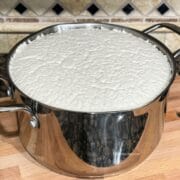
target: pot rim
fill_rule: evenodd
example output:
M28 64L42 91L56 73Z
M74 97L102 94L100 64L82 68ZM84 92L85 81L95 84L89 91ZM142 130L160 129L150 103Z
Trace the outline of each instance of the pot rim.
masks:
M148 106L155 101L159 99L163 96L164 93L168 91L175 78L176 73L175 68L175 63L173 55L170 51L165 45L155 38L139 30L132 28L120 25L115 24L99 23L65 23L61 24L57 24L49 26L31 34L23 39L14 46L10 51L7 57L7 69L9 77L10 80L13 85L23 96L27 97L35 102L48 108L57 111L65 111L75 113L94 114L111 113L115 113L119 112L124 113L122 112L138 111L143 108ZM102 29L100 28L110 29L108 30L116 29L120 31L125 31L142 39L147 40L151 43L156 46L157 49L166 56L170 64L171 68L171 77L167 86L156 97L146 104L142 106L132 109L123 110L107 111L92 111L94 112L88 111L78 111L67 109L65 109L46 104L34 99L19 89L12 79L10 72L9 65L12 58L18 48L24 43L29 44L28 40L29 41L32 41L36 39L37 36L41 35L45 35L50 33L54 33L59 31L63 31L67 29L74 29L76 28L97 28ZM52 32L48 32L48 30L52 30Z

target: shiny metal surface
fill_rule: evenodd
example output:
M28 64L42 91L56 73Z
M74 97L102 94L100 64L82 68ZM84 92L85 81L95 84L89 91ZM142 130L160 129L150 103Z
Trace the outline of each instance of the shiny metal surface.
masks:
M171 30L178 34L180 34L180 28L177 26L173 24L165 23L159 23L161 24L156 24L142 31L144 33L150 33L160 28L166 28Z
M167 56L172 69L172 76L168 86L151 102L143 107L126 111L107 112L103 113L99 112L88 112L84 113L80 112L75 112L46 105L31 98L25 94L11 81L11 82L15 88L14 92L17 104L21 104L20 107L15 105L4 108L0 107L1 111L20 110L31 112L30 115L36 118L41 125L36 128L32 128L29 124L29 113L18 112L19 130L19 134L22 144L31 155L38 161L49 168L57 172L79 177L99 177L113 175L130 169L141 162L154 150L160 139L163 128L163 124L166 107L166 99L169 88L173 81L176 73L174 58L171 52L161 43L146 33L153 31L158 28L152 27L143 32L145 33L133 29L121 26L107 24L89 23L82 24L69 24L55 25L44 29L26 38L15 46L12 50L9 56L9 63L16 50L24 43L28 43L34 40L38 36L74 28L102 28L122 30L144 39L156 45L159 50ZM32 126L37 127L33 121ZM156 27L162 26L161 24Z
M29 153L37 160L49 168L57 172L79 177L98 177L116 174L124 171L130 169L141 162L154 150L160 139L163 128L164 118L166 106L166 96L163 96L145 107L135 111L114 113L103 113L96 114L84 113L82 114L74 112L60 111L51 110L46 113L38 113L38 117L40 121L40 128L31 128L27 122L28 118L25 114L18 113L18 118L20 126L20 138L22 143ZM17 97L19 103L25 103L29 101L28 96L22 100L18 94Z
M7 96L11 97L12 96L13 96L12 90L10 86L9 81L5 79L5 78L0 75L0 81L2 81L6 87L7 88L6 93L7 91Z
M20 111L24 111L30 114L31 115L30 124L33 128L38 128L40 126L39 121L36 115L35 115L30 107L24 104L16 104L14 105L9 105L4 107L0 107L0 112L9 112Z
M9 78L7 70L7 54L0 54L0 97L7 97L5 96L12 97L13 95L13 91L11 87L9 82Z
M173 53L174 58L175 58L176 67L176 71L180 76L180 49L179 49Z
M75 113L71 113L55 111L55 115L59 123L62 132L68 144L75 154L85 162L91 165L98 167L107 167L120 164L120 162L126 159L133 151L138 143L140 139L145 126L148 115L147 113L139 116L134 116L133 112L119 113L108 113L90 114L82 113L84 114Z
M156 24L144 30L143 32L148 34L149 33L150 33L160 28L166 28L171 30L180 35L180 28L177 26L173 24L161 23L163 24ZM180 74L180 49L176 50L173 54L173 55L175 62L176 68L176 72L179 76ZM176 114L179 118L180 116L180 112L176 112Z
M178 58L180 55L180 49L179 49L173 53L174 58Z

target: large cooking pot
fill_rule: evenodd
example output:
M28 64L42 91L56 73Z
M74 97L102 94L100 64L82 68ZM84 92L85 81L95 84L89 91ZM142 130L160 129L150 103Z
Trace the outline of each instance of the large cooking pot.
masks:
M79 177L99 177L117 174L123 171L130 169L144 160L153 150L159 142L163 129L164 117L166 110L166 101L168 90L174 79L176 73L175 66L175 60L179 59L180 51L178 49L175 53L171 53L166 46L148 34L153 31L159 28L164 27L180 34L180 28L171 24L157 24L141 32L137 30L121 26L115 25L95 23L85 23L81 24L63 24L51 26L29 36L16 45L11 51L8 56L7 69L12 56L14 55L22 43L27 43L34 40L38 36L76 28L96 28L119 29L123 30L150 42L156 46L162 53L166 55L171 66L172 74L171 80L166 88L154 99L148 104L143 107L127 111L105 112L100 112L96 113L90 112L75 112L48 106L30 98L28 94L24 94L16 85L12 80L10 74L8 81L5 76L0 78L7 87L7 94L13 98L16 103L0 107L0 112L4 112L17 111L17 117L19 128L19 136L22 143L26 150L40 163L57 172Z

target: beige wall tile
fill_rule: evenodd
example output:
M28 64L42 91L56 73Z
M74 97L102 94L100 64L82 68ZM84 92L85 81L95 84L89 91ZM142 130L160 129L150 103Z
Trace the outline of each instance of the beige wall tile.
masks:
M121 7L115 14L114 17L118 17L127 19L130 18L143 18L141 14L135 9L129 14L128 15L123 12Z
M0 34L0 53L5 53L9 52L9 51L10 47L9 49L8 39L7 41L8 38L6 34Z
M105 10L107 14L111 15L117 11L125 2L128 2L125 0L96 0L97 3Z
M42 0L44 1L40 0L24 0L25 4L33 10L36 14L41 15L46 11L47 11L48 8L53 5L54 2L55 4L55 0Z
M180 1L178 0L167 0L167 1L173 8L176 12L177 13L180 15Z
M154 10L150 13L149 12L148 17L150 17L153 18L151 17L162 18L173 17L177 17L177 16L170 8L166 13L165 12L162 16L156 9Z
M70 12L74 15L75 15L75 16L80 14L84 9L88 7L89 4L90 6L91 0L61 0L61 3L63 7L64 7Z
M161 0L132 0L132 3L139 9L141 13L145 15L147 14L154 8L159 4L160 4Z
M68 12L69 11L64 10L58 15L54 14L56 13L51 10L53 9L49 9L42 17L42 18L47 17L49 17L62 18L60 17L65 18L73 18L74 16Z
M155 33L151 33L150 35L152 36L164 44L165 42L165 38L166 34L161 32L162 33L157 33L159 32Z
M28 9L22 14L21 14L14 9L13 9L9 12L8 16L11 17L24 17L22 16L27 17L35 17L36 15L34 12Z
M12 23L2 23L0 27L0 32L9 31L7 32L12 32L14 31L19 32L23 32L36 31L40 29L58 23L51 22L47 21L49 22L41 22L37 23L33 22L29 23L24 22L18 23L10 22ZM154 22L131 22L125 21L127 22L114 22L114 24L124 25L127 26L141 30L142 30L153 25L153 24L157 24ZM160 29L157 31L164 32L170 31L166 29ZM180 26L180 22L175 22L177 23L172 23ZM78 18L81 19L84 23L83 19L84 18ZM93 17L90 18L93 19ZM101 19L103 19L102 17Z
M7 53L12 49L15 44L16 44L21 40L29 34L17 34L19 35L15 34L0 34L0 53Z
M166 33L165 39L165 43L168 48L173 52L177 50L178 49L180 49L180 36L175 33Z
M17 23L15 22L9 22L1 24L0 28L0 32L15 32L13 31L18 32L27 32L31 31L32 32L37 31L48 26L55 24L56 23L50 22L43 22L39 23L33 22L27 24L26 22Z
M8 48L10 49L14 47L12 46L14 46L21 40L27 36L27 34L8 34L7 37Z
M80 18L78 17L82 18L86 18L86 17L90 18L94 18L89 12L85 10L86 11L84 11L78 16L76 17Z
M84 18L88 17L97 19L95 18L98 17L107 18L108 17L106 13L103 11L99 9L94 15L90 15L92 14L90 13L86 10L81 13L79 17L81 18L85 17Z
M17 0L0 0L0 11L2 14L6 14L10 9L14 7L17 2Z

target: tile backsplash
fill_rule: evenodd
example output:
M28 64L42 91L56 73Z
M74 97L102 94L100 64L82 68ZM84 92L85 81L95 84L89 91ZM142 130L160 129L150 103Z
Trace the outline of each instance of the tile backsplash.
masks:
M56 22L63 21L77 21L92 20L92 19L101 21L105 22L138 21L138 22L145 21L158 21L160 20L165 21L178 22L180 18L180 4L179 0L111 0L50 0L0 0L0 10L1 16L0 21L3 22L45 22L52 21Z
M141 30L153 24L162 22L175 24L180 25L180 0L0 0L0 53L7 52L21 39L26 36L30 33L52 24L71 22L97 22L112 23L124 25L132 27ZM161 30L154 33L151 35L155 36L174 50L179 48L180 40L179 36L165 29L161 29Z

